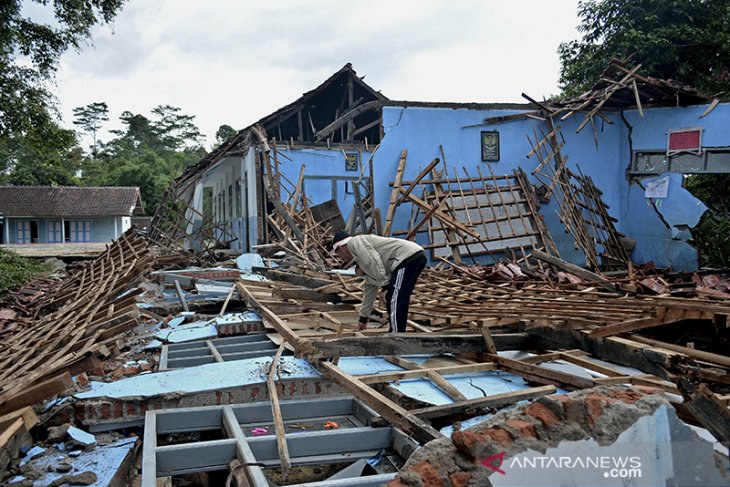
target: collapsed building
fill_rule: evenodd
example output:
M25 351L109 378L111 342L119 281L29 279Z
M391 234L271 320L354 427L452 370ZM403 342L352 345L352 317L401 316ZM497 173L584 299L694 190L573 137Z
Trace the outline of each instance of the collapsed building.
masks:
M11 484L55 485L89 473L104 449L116 452L108 480L94 472L98 485L166 485L221 485L398 486L555 485L577 478L600 485L618 485L629 476L638 485L726 485L730 414L727 344L730 285L722 273L700 269L689 231L706 208L682 186L683 173L730 172L730 134L725 131L730 105L674 82L641 76L640 69L614 60L593 89L575 100L537 101L524 94L526 104L460 104L392 101L366 85L349 64L299 99L237 133L174 181L143 235L132 228L98 257L58 284L33 285L17 292L3 319L0 407L4 427L3 460ZM408 334L390 335L385 327L356 331L362 281L347 270L333 269L328 243L338 229L413 239L426 248L431 264L417 284L411 303ZM20 454L35 440L61 452L94 444L79 428L105 439L42 480L51 453ZM587 454L624 461L617 469L600 464ZM569 458L570 465L550 465L550 458Z

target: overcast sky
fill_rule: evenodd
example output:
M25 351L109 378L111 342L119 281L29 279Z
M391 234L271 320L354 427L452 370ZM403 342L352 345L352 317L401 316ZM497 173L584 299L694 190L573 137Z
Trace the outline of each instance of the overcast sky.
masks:
M62 55L57 88L64 124L72 128L72 108L104 100L110 108L109 128L116 128L119 115L125 110L149 116L153 107L166 104L180 107L183 113L191 115L205 136L208 149L214 144L216 130L222 123L240 129L296 99L349 62L367 84L393 100L468 102L523 102L522 91L537 99L558 93L559 64L557 50L559 43L577 38L577 0L368 0L360 2L329 0L207 0L129 0L112 25L95 28L92 46Z

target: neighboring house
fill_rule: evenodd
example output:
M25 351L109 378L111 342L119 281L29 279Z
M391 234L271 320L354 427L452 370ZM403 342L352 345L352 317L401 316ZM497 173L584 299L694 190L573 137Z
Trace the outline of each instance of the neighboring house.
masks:
M0 237L3 244L69 243L108 242L115 239L131 226L131 216L144 213L139 188L135 187L44 187L22 186L0 186Z
M382 219L390 206L392 187L403 151L407 149L407 163L401 179L412 180L436 157L448 168L446 177L467 179L481 173L503 176L522 168L535 186L550 186L552 182L532 173L545 168L533 148L546 138L550 163L563 164L573 175L591 178L606 208L604 220L593 225L599 232L606 223L637 243L630 259L639 264L651 261L680 270L696 269L699 260L688 230L697 224L706 207L682 187L683 174L730 172L730 103L718 101L671 81L632 77L635 71L613 62L592 92L563 104L531 103L520 104L434 103L390 100L366 85L348 64L314 90L241 131L184 173L173 185L191 208L186 215L190 234L203 213L203 188L212 191L214 217L220 229L216 237L243 252L266 239L265 223L272 209L266 205L263 195L268 172L291 189L303 171L303 190L314 205L334 198L347 221L358 200L353 182L357 181L369 190ZM589 258L576 244L579 237L565 229L560 200L554 196L538 210L564 259L585 266ZM400 208L393 218L393 234L400 235L412 224L412 215ZM275 167L263 168L261 153L268 150ZM504 217L495 216L497 233L505 228ZM491 250L476 256L486 263L493 257ZM418 234L415 240L423 244L433 236ZM596 244L595 252L600 260L607 250Z

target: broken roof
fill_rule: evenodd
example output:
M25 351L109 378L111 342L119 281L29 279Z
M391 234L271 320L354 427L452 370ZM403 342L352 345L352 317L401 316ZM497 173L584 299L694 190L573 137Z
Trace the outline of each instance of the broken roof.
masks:
M61 187L39 186L0 186L0 212L7 217L85 217L128 216L143 212L143 207L139 187Z
M639 75L641 64L632 67L627 66L626 62L614 58L608 65L603 74L592 88L575 99L562 99L550 104L555 108L563 108L569 110L585 110L590 109L599 104L606 109L619 109L639 106L683 106L708 103L714 98L702 93L692 87L670 79L662 79Z

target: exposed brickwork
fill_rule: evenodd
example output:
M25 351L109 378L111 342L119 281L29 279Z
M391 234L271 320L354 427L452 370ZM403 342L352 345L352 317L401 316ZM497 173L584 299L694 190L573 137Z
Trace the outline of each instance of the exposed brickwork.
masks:
M144 420L146 409L160 409L228 404L235 404L269 400L268 391L265 385L255 384L246 386L173 397L156 396L141 400L122 399L116 400L96 399L82 400L75 403L75 418L81 424L87 425L107 423L114 423ZM283 382L279 384L281 397L289 399L312 397L319 395L332 395L343 394L345 391L335 384L330 382L323 382L319 379L302 379Z
M451 474L449 476L450 483L452 487L463 487L467 485L471 477L470 473L462 472Z
M537 438L537 434L535 426L533 423L516 419L515 419L505 421L505 425L515 430L518 435L523 436L528 436Z
M661 391L653 388L629 388L621 386L602 386L565 395L544 396L525 406L502 412L485 422L463 431L455 431L450 438L435 440L415 452L388 487L437 487L473 487L490 485L489 478L495 471L482 465L482 461L495 455L503 454L506 459L528 449L541 451L557 446L561 441L592 438L607 441L614 441L622 431L643 416L654 412L659 406L668 404Z
M441 478L439 472L439 465L433 465L428 462L422 462L412 467L412 472L416 474L420 477L423 487L444 487L444 483Z
M553 412L544 405L538 402L535 402L528 407L525 411L525 414L532 416L538 419L546 426L552 426L558 424L560 420Z

